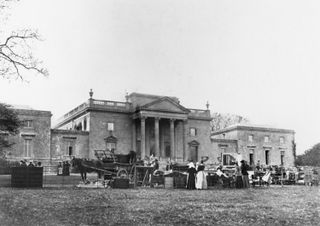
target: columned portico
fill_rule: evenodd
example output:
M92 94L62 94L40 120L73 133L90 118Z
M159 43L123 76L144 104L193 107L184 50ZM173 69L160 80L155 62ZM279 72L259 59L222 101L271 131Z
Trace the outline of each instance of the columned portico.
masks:
M140 141L138 153L138 157L144 159L152 154L160 160L164 160L169 159L183 161L185 154L185 134L183 124L188 118L189 111L177 103L166 97L140 107L132 114L133 123L141 123L134 126L135 133L133 133L136 144Z
M150 156L152 154L159 159L165 159L169 158L176 161L178 159L183 161L186 157L185 151L186 149L185 144L186 140L186 120L172 119L156 117L147 117L143 116L137 122L141 124L135 125L135 120L133 120L133 146L137 144L137 140L140 141L139 146L140 152L138 152L140 158L143 159ZM137 129L140 130L140 133L137 132Z

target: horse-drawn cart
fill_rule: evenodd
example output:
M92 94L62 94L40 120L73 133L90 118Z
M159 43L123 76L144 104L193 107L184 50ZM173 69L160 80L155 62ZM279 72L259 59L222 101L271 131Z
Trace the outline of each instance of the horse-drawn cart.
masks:
M98 158L94 160L81 159L79 158L73 158L71 162L73 167L77 167L81 175L82 180L86 183L86 174L92 172L96 172L99 178L107 179L109 180L113 178L124 178L132 180L134 173L134 168L137 163L136 161L136 157L134 152L130 152L130 153L126 155L120 154L114 154L113 152L105 150L96 150L94 155Z

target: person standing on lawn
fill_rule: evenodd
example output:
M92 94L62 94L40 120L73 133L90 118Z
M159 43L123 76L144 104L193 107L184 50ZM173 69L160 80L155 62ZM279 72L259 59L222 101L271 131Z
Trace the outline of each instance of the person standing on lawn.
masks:
M207 189L207 186L206 173L204 172L205 166L203 162L204 161L201 161L197 168L196 183L196 189L202 190L203 189Z
M189 166L188 171L187 187L187 189L194 190L195 188L195 177L197 172L195 168L195 166L193 162L191 162L187 165Z
M238 162L235 163L235 167L236 173L235 171L236 181L236 188L243 188L243 183L241 169L238 163Z
M243 160L241 160L241 171L242 175L243 185L244 188L248 188L250 187L249 182L248 171L249 167L247 163Z

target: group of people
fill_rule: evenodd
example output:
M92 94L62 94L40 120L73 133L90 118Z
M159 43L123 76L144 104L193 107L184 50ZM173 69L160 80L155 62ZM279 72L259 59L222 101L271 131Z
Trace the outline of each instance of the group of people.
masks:
M191 161L188 165L188 174L187 185L187 189L199 189L197 190L207 189L207 179L206 177L207 175L205 171L204 172L205 166L202 160L201 162L196 164L196 165L192 162ZM241 163L240 167L238 163L236 163L236 166L235 177L236 181L236 188L248 188L250 187L249 180L249 175L248 170L249 172L250 168L246 161L243 160L239 162ZM222 167L218 167L216 173L219 177L224 177L228 178L228 174L227 176L222 170Z
M23 160L20 161L20 166L25 167L41 167L41 162L33 161L35 162L30 161L29 164L27 161Z
M235 171L236 181L236 188L248 188L250 187L249 180L249 176L248 171L250 167L249 166L246 161L242 160L240 161L242 166L239 166L237 162L235 163L236 167L236 173Z
M59 175L68 176L70 175L70 166L71 166L69 162L67 161L62 161L64 162L59 162L58 165L58 169L57 173L58 177Z
M200 161L202 162L196 164L196 165L192 162L191 161L188 165L188 174L187 185L187 189L193 190L194 189L202 190L203 189L207 189L207 184L206 173L204 172L205 166L203 161Z

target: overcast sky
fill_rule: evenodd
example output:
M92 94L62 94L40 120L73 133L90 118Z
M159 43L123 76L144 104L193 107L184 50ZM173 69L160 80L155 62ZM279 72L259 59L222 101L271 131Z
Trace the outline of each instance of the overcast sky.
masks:
M54 120L88 99L90 87L94 92L94 98L124 101L125 92L137 92L173 96L179 97L182 105L191 108L205 108L206 101L210 101L210 110L216 112L238 114L249 118L252 123L269 125L295 130L298 154L319 142L320 109L319 104L320 84L320 1L270 1L231 1L143 0L117 0L113 1L99 0L25 0L13 5L7 23L1 25L0 29L33 28L38 29L44 40L36 45L35 52L48 68L50 75L47 79L37 75L27 76L29 84L18 80L0 80L0 101L12 104L28 105L36 109L52 111Z

